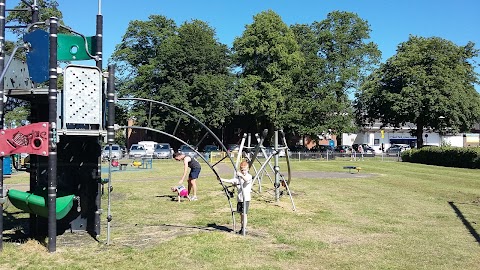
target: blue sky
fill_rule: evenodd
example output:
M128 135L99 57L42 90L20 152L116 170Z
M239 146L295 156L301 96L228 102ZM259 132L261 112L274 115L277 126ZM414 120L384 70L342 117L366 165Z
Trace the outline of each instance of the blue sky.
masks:
M464 45L469 41L475 42L476 48L480 48L480 0L472 0L334 0L239 0L235 1L223 0L145 0L123 1L102 0L102 13L104 17L104 65L125 33L128 23L133 20L147 20L149 15L154 14L163 15L173 20L179 25L192 19L199 19L206 22L215 29L219 41L231 46L235 37L241 36L246 24L252 24L253 16L263 11L270 9L280 15L285 23L289 25L300 23L308 24L325 19L328 13L335 10L354 12L369 23L371 28L371 40L377 44L382 52L384 61L395 54L398 44L407 40L410 34L426 37L437 36L451 41L458 45ZM63 0L57 0L59 7L63 14L65 23L77 31L89 36L95 35L95 17L98 11L98 0L85 0L81 1ZM20 1L14 0L7 0L7 8L12 8Z

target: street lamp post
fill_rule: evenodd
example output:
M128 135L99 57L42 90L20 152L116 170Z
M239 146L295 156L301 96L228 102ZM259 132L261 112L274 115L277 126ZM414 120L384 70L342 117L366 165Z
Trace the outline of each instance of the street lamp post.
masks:
M444 122L443 122L445 118L444 116L440 116L438 117L440 121L440 129L439 133L440 139L440 146L443 146L443 131Z
M224 126L225 120L223 118L220 120L221 126L221 142L223 146L224 144Z

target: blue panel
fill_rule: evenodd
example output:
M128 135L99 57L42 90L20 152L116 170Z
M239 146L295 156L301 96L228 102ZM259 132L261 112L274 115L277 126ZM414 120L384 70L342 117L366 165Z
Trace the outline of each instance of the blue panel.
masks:
M7 156L3 158L3 174L6 175L11 175L12 173L12 160L10 156Z
M46 31L40 30L35 30L35 31L25 34L23 38L24 42L30 44L30 48L26 55L27 63L30 75L32 81L36 83L41 83L47 81L49 78L49 35Z

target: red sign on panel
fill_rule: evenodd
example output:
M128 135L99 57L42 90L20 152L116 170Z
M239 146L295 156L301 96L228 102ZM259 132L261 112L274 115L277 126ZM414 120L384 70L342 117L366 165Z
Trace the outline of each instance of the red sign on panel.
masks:
M0 156L7 156L12 154L25 153L46 156L48 156L48 122L41 122L24 126L14 129L0 130Z

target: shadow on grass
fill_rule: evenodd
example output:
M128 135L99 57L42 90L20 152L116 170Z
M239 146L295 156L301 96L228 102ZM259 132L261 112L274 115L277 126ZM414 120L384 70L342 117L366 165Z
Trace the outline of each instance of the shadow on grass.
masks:
M16 211L12 212L4 212L3 221L3 242L20 243L24 243L33 238L46 247L48 243L47 241L48 235L48 219L44 218L30 218L22 211ZM74 238L82 239L84 238L80 236L83 231L73 232L68 221L73 221L78 214L77 212L72 211L65 217L66 221L62 222L57 221L57 229L56 236L57 242L65 242L73 241L80 242ZM94 241L99 242L95 232L86 229L85 233L89 235Z
M211 223L206 226L207 227L197 226L193 226L179 225L165 224L162 226L169 227L195 229L209 231L215 230L227 232L231 232L233 231L232 229L222 225L218 225L215 223Z
M455 203L450 201L449 204L452 208L456 214L458 218L459 218L470 233L475 239L479 245L480 243L480 236L470 223L465 217L455 204Z
M20 211L16 212L4 212L3 221L3 241L8 242L23 243L27 241L29 237L28 227L29 219L24 217L17 217L24 213Z
M161 198L170 198L172 202L173 201L177 201L178 196L176 195L158 195L154 197Z

